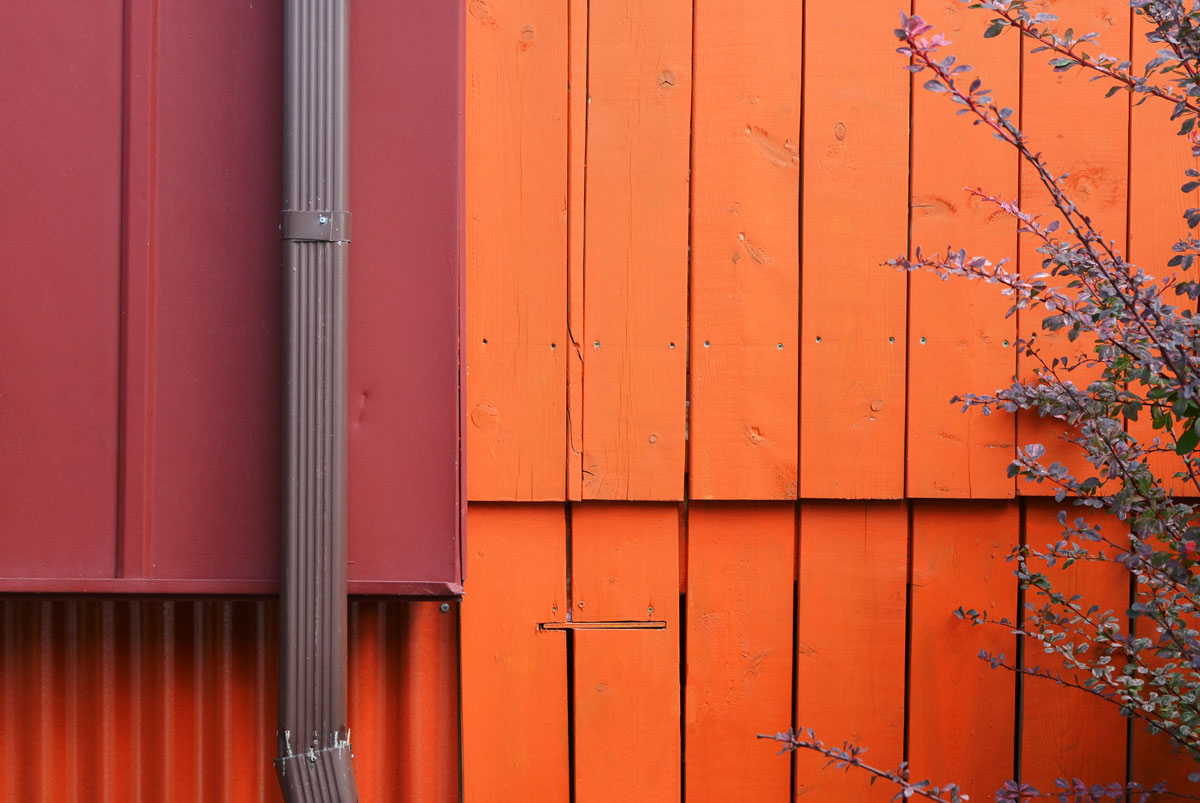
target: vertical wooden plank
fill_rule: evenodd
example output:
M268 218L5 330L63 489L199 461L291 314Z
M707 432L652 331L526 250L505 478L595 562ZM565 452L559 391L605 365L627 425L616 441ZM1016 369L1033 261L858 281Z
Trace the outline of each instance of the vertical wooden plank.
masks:
M691 63L691 3L686 0L621 0L589 7L585 282L583 495L585 499L681 499L684 492L688 180Z
M566 637L562 632L539 631L537 623L566 620L566 550L565 511L558 505L471 505L468 511L469 536L466 591L461 613L462 747L464 799L469 800L513 799L566 800L569 794Z
M959 607L986 612L993 621L1017 619L1017 581L1007 557L1019 541L1019 508L1016 502L920 502L913 505L911 620L908 741L910 766L916 779L930 778L935 784L955 782L975 800L985 800L1014 775L1015 678L1010 672L992 668L978 657L982 648L1015 661L1016 641L1007 628L997 626L975 627L952 614Z
M564 497L567 343L565 330L567 294L567 8L565 3L540 3L529 0L472 0L467 5L467 51L466 150L468 370L467 402L468 492L472 500L556 500Z
M1010 383L1015 367L1016 320L1004 316L1011 303L994 286L960 280L943 282L929 273L913 273L909 283L907 494L912 497L988 498L1014 496L1014 483L1005 470L1013 455L1015 420L1005 412L984 417L977 409L964 414L948 400L963 392L989 393ZM913 97L911 202L912 244L929 253L944 253L947 244L996 261L1017 254L1016 220L968 194L964 187L975 187L1008 200L1017 196L1018 155L1015 150L969 123L945 97L918 88L926 79L918 73ZM1012 35L986 41L982 35L991 18L962 4L917 0L913 9L947 35L960 62L972 65L999 102L1015 106L1020 98L1020 39Z
M680 797L680 716L678 582L678 511L675 505L596 505L584 503L574 506L572 518L572 583L575 621L634 620L663 620L667 626L661 630L598 630L574 632L575 680L575 799L580 803L617 800L670 801Z
M1130 110L1129 243L1129 260L1151 275L1161 277L1176 273L1177 269L1168 267L1174 243L1192 233L1183 217L1184 210L1195 205L1195 195L1185 195L1177 189L1189 179L1184 172L1188 168L1200 169L1200 161L1191 155L1191 145L1187 137L1178 136L1181 121L1170 121L1171 104L1152 98ZM1151 458L1151 468L1176 494L1195 495L1199 490L1190 481L1173 478L1174 473L1184 470L1182 463L1175 455L1166 454ZM1155 56L1159 45L1146 41L1145 34L1151 27L1140 14L1134 18L1132 49L1135 68L1140 69ZM1147 410L1134 422L1129 422L1129 429L1148 446L1156 436L1168 442L1167 434L1153 429L1150 416ZM1166 302L1182 306L1188 304L1186 297L1171 297Z
M1175 190L1187 179L1183 170L1200 167L1191 153L1188 139L1177 134L1180 123L1169 121L1170 105L1152 99L1130 110L1129 259L1152 275L1164 276L1176 271L1167 266L1173 244L1190 233L1182 212L1194 203L1194 198ZM1164 734L1151 735L1140 722L1134 722L1132 737L1132 779L1149 785L1166 780L1168 789L1189 793L1195 788L1186 778L1196 769L1196 763L1189 755L1176 749L1171 739ZM1183 466L1175 456L1167 454L1151 458L1151 469L1177 494L1195 493L1190 482L1172 477ZM1149 26L1143 17L1135 15L1132 42L1133 63L1138 69L1154 57L1157 46L1144 39ZM1164 433L1152 429L1149 414L1143 413L1136 422L1129 422L1129 429L1147 444L1157 437L1165 439ZM1186 298L1173 299L1186 304Z
M795 507L791 504L751 504L693 503L689 510L686 664L685 762L688 803L783 800L790 789L790 767L772 744L754 739L756 733L772 733L786 728L791 708Z
M803 502L800 507L798 631L795 703L797 726L813 729L826 744L840 745L845 739L869 749L872 764L894 769L903 759L908 508L906 503ZM891 800L896 791L880 784L870 788L865 774L822 770L827 759L808 751L796 755L796 792L818 800Z
M1116 706L1083 692L1060 686L1053 680L1026 676L1023 689L1022 780L1042 790L1050 790L1057 777L1079 777L1090 783L1125 782L1126 722ZM1077 563L1066 569L1044 569L1055 590L1069 596L1079 594L1085 610L1093 604L1122 616L1129 603L1129 574L1115 563ZM1062 539L1062 530L1056 515L1063 506L1050 500L1027 500L1026 543L1043 548ZM1071 679L1075 674L1064 671L1061 659L1045 653L1035 642L1026 639L1024 666L1042 667ZM1070 516L1080 515L1107 528L1119 529L1119 522L1098 521L1082 511L1067 510ZM1026 604L1040 605L1044 599L1027 590Z
M587 112L588 108L588 0L568 0L568 70L568 287L567 330L569 350L566 355L568 367L566 499L574 501L582 500L583 463L583 358L582 343L584 320L584 256Z
M1130 779L1149 787L1159 782L1164 782L1168 790L1183 794L1195 794L1196 785L1188 779L1189 775L1197 771L1197 761L1164 733L1151 734L1139 720L1133 723L1132 746L1132 766ZM1152 795L1150 800L1159 803L1179 799L1168 795Z
M799 237L800 87L803 3L765 4L745 0L700 4L696 10L693 91L690 376L689 441L691 496L698 499L795 499L797 491L798 395Z
M0 49L0 66L12 79L0 86L0 103L5 121L0 170L6 190L0 204L0 234L6 244L3 292L0 296L0 477L4 498L0 511L0 565L8 577L112 577L116 560L119 334L122 243L122 3L111 0L80 5L68 13L44 4L19 4L9 9L8 26L23 33Z
M1104 82L1090 82L1076 71L1056 73L1045 63L1054 56L1048 53L1028 54L1033 45L1023 40L1026 56L1022 76L1021 124L1035 152L1040 152L1054 175L1069 174L1063 183L1070 197L1106 240L1115 241L1118 251L1125 251L1128 160L1128 104L1117 97L1106 99ZM1100 38L1094 49L1123 60L1129 52L1131 10L1104 0L1052 0L1046 8L1059 17L1058 28L1099 32ZM1094 470L1081 458L1079 448L1063 443L1058 436L1069 428L1061 421L1039 418L1034 412L1017 415L1018 444L1043 443L1047 448L1046 462L1060 461L1086 477ZM1034 334L1047 364L1054 357L1090 352L1090 342L1068 343L1065 332L1049 333L1040 329L1044 311L1036 310L1017 314L1021 336L1027 339ZM1020 203L1026 213L1046 215L1046 221L1060 217L1049 203L1049 195L1030 167L1022 162ZM1041 271L1042 258L1031 236L1021 235L1019 270L1030 275ZM1057 489L1050 483L1017 482L1017 492L1024 495L1052 495ZM1037 360L1021 356L1018 361L1020 377L1031 380ZM1086 386L1093 376L1084 370L1072 372L1069 378L1077 385Z
M904 469L906 277L879 264L907 250L909 77L894 52L895 3L890 0L863 0L851 15L838 3L806 4L804 59L805 118L803 136L800 481L801 498L896 498L903 495Z

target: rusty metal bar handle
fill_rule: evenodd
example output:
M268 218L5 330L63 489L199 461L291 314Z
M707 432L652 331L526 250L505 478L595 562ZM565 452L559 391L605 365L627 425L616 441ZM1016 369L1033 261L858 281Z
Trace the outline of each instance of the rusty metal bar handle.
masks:
M279 698L276 771L286 803L352 803L357 797L347 719L347 479L347 304L349 232L348 195L347 80L348 21L347 0L284 0L284 173L281 228L286 342L280 614Z

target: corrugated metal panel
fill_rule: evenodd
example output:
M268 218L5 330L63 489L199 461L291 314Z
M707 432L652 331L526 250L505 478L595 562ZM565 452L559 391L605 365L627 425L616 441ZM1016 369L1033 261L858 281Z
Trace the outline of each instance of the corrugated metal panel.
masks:
M276 699L277 612L274 600L52 599L0 599L0 748L7 764L0 776L0 801L277 801L280 795L271 769ZM364 801L449 801L458 800L457 611L441 612L439 602L354 600L350 612L350 720L360 792Z

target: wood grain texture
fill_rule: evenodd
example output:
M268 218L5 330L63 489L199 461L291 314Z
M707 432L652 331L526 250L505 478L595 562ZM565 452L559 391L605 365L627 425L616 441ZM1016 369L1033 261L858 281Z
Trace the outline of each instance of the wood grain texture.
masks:
M907 494L911 497L989 498L1014 496L1014 483L1005 470L1013 455L1016 422L1011 414L982 415L977 409L963 414L950 397L966 392L990 393L1011 383L1016 363L1016 320L1004 315L1011 303L992 285L956 280L944 282L929 273L917 272L910 277L908 358ZM912 245L928 253L944 253L948 245L996 261L1017 255L1016 220L970 194L963 188L982 188L985 192L1008 200L1017 196L1018 153L955 113L959 108L942 96L919 88L926 76L918 73L912 100ZM999 102L1016 105L1020 96L1020 41L1013 35L985 41L982 35L991 18L962 4L917 0L913 8L953 42L952 50L962 63L973 65Z
M753 739L756 733L772 733L784 729L792 701L793 575L795 543L795 505L785 504L692 503L689 513L686 663L685 768L688 803L781 800L787 796L790 784L790 765L780 757L774 744Z
M471 500L563 500L566 459L567 335L567 5L515 0L472 0L467 7L466 194L467 216L467 395L468 493Z
M998 627L975 627L953 615L958 607L986 612L991 619L1017 621L1017 581L1007 557L1019 541L1020 520L1017 502L914 502L912 529L912 570L908 753L914 777L931 779L936 783L955 782L975 800L986 800L1014 774L1015 677L1009 672L993 669L978 656L981 650L1015 659L1016 638Z
M575 502L583 499L583 352L581 347L584 321L584 236L586 225L586 142L588 98L588 0L569 0L568 7L568 212L568 340L567 403L568 431L566 477L566 498Z
M796 654L795 724L812 729L825 743L840 745L845 739L868 748L875 766L896 766L902 761L904 734L904 686L908 521L906 502L801 502L800 511L798 631ZM821 770L827 760L812 752L796 755L796 793L817 800L890 801L895 791L882 786L870 787L866 776Z
M1165 733L1151 734L1140 722L1134 722L1132 738L1132 763L1130 780L1150 787L1159 782L1164 782L1168 790L1195 795L1196 785L1187 778L1197 770L1197 762L1185 751L1177 749L1177 745ZM1151 795L1149 800L1155 803L1166 803L1177 798L1167 795Z
M1094 228L1120 252L1125 252L1128 160L1128 103L1120 96L1104 99L1106 88L1102 82L1090 83L1076 72L1056 73L1048 65L1050 53L1029 54L1032 45L1024 40L1025 56L1022 77L1021 123L1033 151L1041 153L1053 175L1070 174L1062 183L1080 210L1091 218ZM1057 30L1096 31L1101 37L1093 49L1123 60L1129 53L1131 11L1123 5L1100 0L1056 0L1046 3L1047 10L1058 16ZM1034 412L1017 415L1018 446L1041 442L1047 447L1046 462L1059 461L1078 472L1092 472L1075 446L1063 443L1059 435L1068 431L1066 423L1038 417ZM1090 352L1090 342L1068 343L1065 331L1052 333L1041 330L1043 309L1018 312L1018 326L1023 339L1037 333L1037 343L1047 364L1054 357ZM1028 164L1021 164L1021 207L1026 213L1044 215L1047 222L1060 216L1050 205L1049 195ZM1040 273L1043 258L1031 237L1022 234L1018 266L1022 273ZM1057 489L1049 483L1035 484L1018 481L1017 492L1024 495L1052 495ZM1038 361L1022 355L1018 362L1021 379L1031 379ZM1085 386L1097 375L1081 368L1068 376L1076 385Z
M569 768L566 634L538 630L539 622L566 621L566 522L564 509L557 505L471 505L468 509L467 593L462 604L461 677L463 787L465 800L519 799L566 800L569 793Z
M748 0L701 3L696 7L693 94L690 326L691 382L689 418L691 497L698 499L794 499L797 493L798 393L800 85L803 8L801 3L765 4Z
M653 504L577 504L572 509L572 585L576 621L630 620L664 620L668 626L662 630L595 630L574 632L575 800L586 803L626 800L666 801L680 799L680 720L678 566L678 511L675 505Z
M1181 123L1169 119L1173 105L1152 98L1130 110L1129 241L1129 260L1153 276L1162 277L1175 273L1178 269L1167 267L1174 243L1192 234L1183 216L1184 210L1196 204L1195 196L1181 193L1178 189L1188 178L1184 172L1187 168L1200 169L1200 161L1192 156L1189 139L1178 135ZM1185 470L1181 460L1168 453L1151 458L1151 468L1176 494L1195 495L1198 489L1189 481L1173 478L1174 473ZM1133 35L1133 64L1139 70L1154 57L1159 46L1146 40L1145 33L1152 28L1142 16L1135 16ZM1168 443L1170 439L1164 432L1154 430L1148 410L1129 424L1129 430L1147 445L1157 437ZM1167 298L1168 303L1188 305L1186 297Z
M588 25L588 78L585 285L582 496L586 499L673 500L682 498L685 448L689 127L691 70L691 3L686 0L622 0L590 6Z
M803 134L800 456L800 495L804 498L897 498L903 495L904 478L906 277L879 264L907 251L907 215L909 78L894 54L895 4L887 0L864 0L848 15L839 3L806 3L804 58L805 120Z
M1022 780L1047 791L1058 777L1086 779L1088 783L1107 783L1124 780L1127 742L1125 721L1116 706L1081 691L1066 688L1049 679L1028 677L1023 678ZM1043 569L1056 590L1069 596L1080 594L1083 609L1099 604L1101 612L1112 610L1120 617L1129 604L1129 575L1120 565L1109 563L1076 564L1066 569L1056 568ZM1062 529L1056 518L1061 505L1048 500L1026 501L1026 543L1043 548L1060 540ZM1071 679L1073 675L1065 671L1061 659L1047 653L1029 639L1025 646L1025 667L1042 667ZM1026 604L1040 605L1045 599L1027 590ZM1083 512L1067 510L1072 519ZM1100 522L1101 526L1109 527L1116 523Z

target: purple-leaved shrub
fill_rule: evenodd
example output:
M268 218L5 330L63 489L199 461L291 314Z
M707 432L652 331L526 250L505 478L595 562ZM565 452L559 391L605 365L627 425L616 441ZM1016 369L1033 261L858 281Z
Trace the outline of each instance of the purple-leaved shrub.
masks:
M972 69L948 53L949 42L920 17L901 15L898 52L909 60L907 70L923 75L925 90L944 95L966 117L1013 147L1047 191L1056 213L1049 219L979 189L968 191L1015 219L1020 234L1037 241L1041 268L1025 275L1008 269L1008 259L995 261L951 247L941 254L915 253L889 261L893 267L988 282L1012 300L1010 315L1026 309L1043 313L1042 328L1090 346L1081 356L1063 357L1048 353L1036 335L1016 345L1035 368L1032 378L988 394L968 393L954 399L965 409L1028 411L1067 422L1071 434L1064 436L1086 457L1086 471L1046 461L1043 444L1019 448L1009 475L1056 487L1056 498L1081 514L1059 513L1062 536L1055 544L1020 546L1011 557L1028 600L1020 622L990 621L985 613L960 608L956 614L977 624L1006 627L1024 639L1026 651L1041 649L1052 657L1051 666L1022 666L1003 655L980 653L995 668L1055 679L1070 693L1086 693L1110 702L1151 730L1162 733L1193 758L1200 757L1200 506L1185 499L1200 496L1200 283L1187 275L1200 251L1200 240L1190 235L1173 245L1174 255L1152 275L1130 262L1072 199L1063 181L1014 123L1014 111L999 104ZM1023 0L962 0L995 15L984 37L995 37L1011 29L1033 41L1032 53L1047 52L1053 71L1079 71L1107 84L1107 96L1129 92L1136 102L1158 102L1200 155L1200 0L1131 0L1130 7L1148 22L1157 53L1140 71L1129 61L1094 53L1097 34L1056 33L1056 16L1031 11ZM808 728L773 735L787 750L806 749L826 754L833 766L859 769L898 785L897 798L919 797L956 803L967 798L956 785L912 780L907 765L887 771L865 764L859 745L825 746ZM1118 562L1134 576L1134 598L1128 611L1110 611L1056 589L1052 570L1085 561ZM1191 791L1123 781L1100 785L1060 778L1053 789L1039 790L1015 780L995 792L997 802L1045 798L1063 801L1147 800L1151 794L1199 800ZM1180 469L1174 478L1156 475L1158 454L1175 454ZM1200 188L1200 172L1187 169L1181 189L1186 194ZM1154 433L1146 438L1126 422L1149 418ZM1200 224L1200 209L1184 213L1190 229ZM1171 492L1172 478L1187 484L1186 495Z

